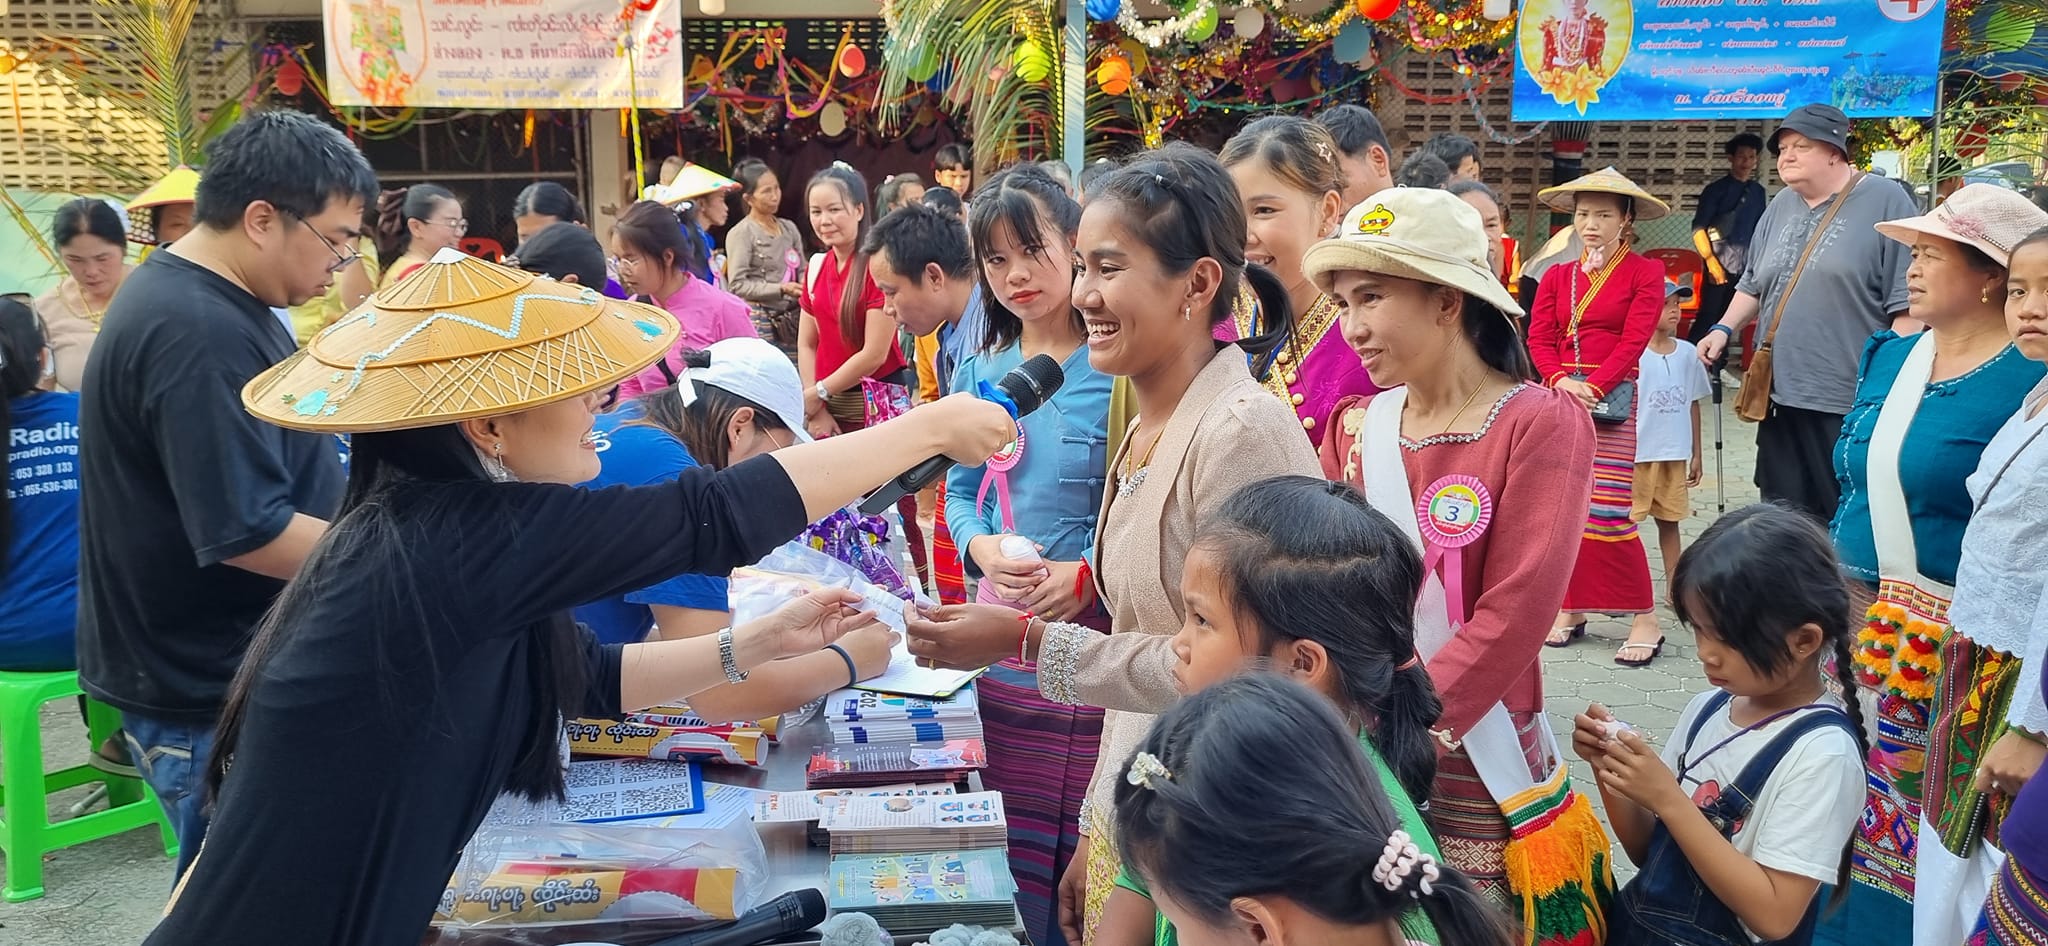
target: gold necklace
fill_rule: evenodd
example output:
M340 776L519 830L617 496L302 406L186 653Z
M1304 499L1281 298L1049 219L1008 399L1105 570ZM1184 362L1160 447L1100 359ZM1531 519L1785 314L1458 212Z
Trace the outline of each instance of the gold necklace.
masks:
M1163 425L1134 470L1131 464L1136 454L1127 454L1124 463L1124 469L1118 477L1118 494L1124 494L1136 489L1144 482L1151 460L1166 431Z
M1485 388L1485 379L1483 375L1481 380L1474 388L1458 411L1451 416L1444 427L1437 436L1441 436L1448 433L1462 415L1471 408L1479 394Z
M92 308L81 285L72 280L70 284L77 294L78 298L78 310L82 316L91 326L96 334L100 329L105 309L105 305L96 310Z

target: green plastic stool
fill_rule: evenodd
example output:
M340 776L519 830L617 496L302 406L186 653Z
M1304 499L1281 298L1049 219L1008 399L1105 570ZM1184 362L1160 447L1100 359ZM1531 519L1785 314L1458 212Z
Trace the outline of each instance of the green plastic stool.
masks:
M0 856L5 858L5 882L0 897L12 903L43 897L43 857L50 852L155 824L161 833L167 856L175 857L178 849L174 833L157 799L142 780L106 774L86 764L45 773L39 715L42 704L82 695L75 671L39 673L0 672ZM109 807L53 824L48 821L48 794L96 782L105 783ZM121 727L118 712L102 703L87 700L89 744L95 748Z

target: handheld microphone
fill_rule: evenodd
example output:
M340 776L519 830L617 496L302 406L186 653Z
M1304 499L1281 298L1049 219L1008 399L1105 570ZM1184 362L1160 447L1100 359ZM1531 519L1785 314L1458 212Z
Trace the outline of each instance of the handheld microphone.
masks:
M680 935L657 941L651 946L749 946L813 928L823 922L826 916L826 905L823 893L815 889L803 889L784 894L749 912L739 919L725 925Z
M1063 384L1064 375L1059 363L1051 355L1041 354L1025 361L998 381L996 387L1014 406L1013 416L1022 417L1037 409ZM902 497L917 493L944 473L955 462L943 455L926 460L885 484L864 500L858 509L865 515L877 515L895 505Z

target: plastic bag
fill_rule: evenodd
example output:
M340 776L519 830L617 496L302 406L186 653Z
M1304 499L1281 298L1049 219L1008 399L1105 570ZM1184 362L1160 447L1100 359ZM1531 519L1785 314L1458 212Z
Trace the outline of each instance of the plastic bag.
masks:
M433 926L445 929L516 929L661 921L667 927L690 922L710 923L735 919L763 902L768 869L765 851L750 819L742 817L707 826L699 815L597 824L489 824L479 829L435 912Z
M845 587L862 596L861 608L875 611L881 621L900 633L905 629L904 604L917 598L896 593L870 581L863 570L799 541L785 544L753 566L732 571L729 588L729 601L735 626L763 617L795 598L824 587Z

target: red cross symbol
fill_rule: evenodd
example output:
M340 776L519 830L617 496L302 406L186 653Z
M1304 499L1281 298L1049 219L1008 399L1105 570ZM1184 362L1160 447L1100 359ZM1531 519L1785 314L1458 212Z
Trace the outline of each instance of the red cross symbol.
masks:
M1889 19L1899 22L1911 22L1919 19L1941 5L1941 0L1877 0L1880 11Z

